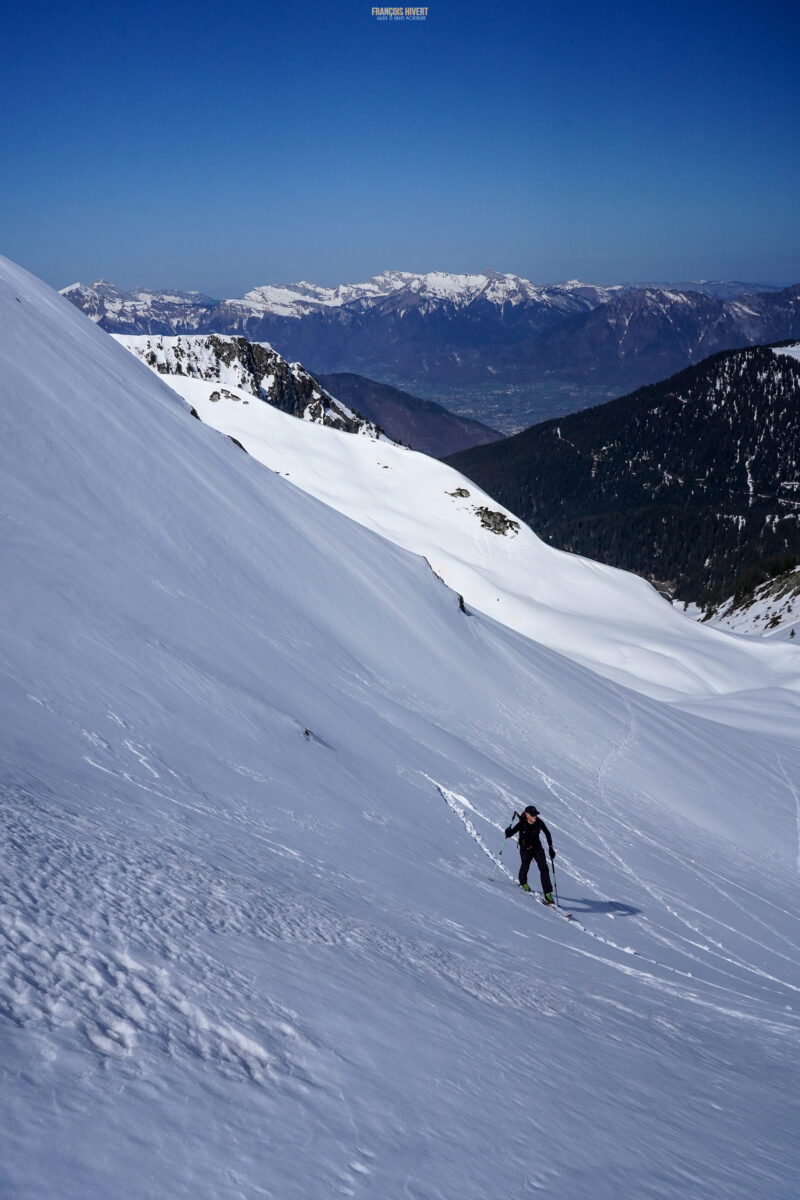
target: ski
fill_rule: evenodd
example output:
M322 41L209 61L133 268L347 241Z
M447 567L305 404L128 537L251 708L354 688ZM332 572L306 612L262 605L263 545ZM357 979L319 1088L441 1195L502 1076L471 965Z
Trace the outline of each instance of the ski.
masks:
M573 920L574 914L565 910L559 905L554 903L550 904L546 902L542 896L537 893L532 889L528 890L520 887L521 890L532 897L544 907L555 911L568 920Z

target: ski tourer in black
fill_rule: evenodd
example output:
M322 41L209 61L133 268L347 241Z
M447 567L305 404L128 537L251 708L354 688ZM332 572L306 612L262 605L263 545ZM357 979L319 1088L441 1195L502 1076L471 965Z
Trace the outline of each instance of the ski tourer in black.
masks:
M518 877L520 885L528 891L527 878L531 862L535 859L540 875L542 889L546 902L552 903L552 884L545 852L540 840L540 834L544 834L548 844L550 859L556 858L551 835L546 825L538 815L538 810L533 806L528 806L521 816L517 825L508 827L505 831L506 839L518 834L521 863Z

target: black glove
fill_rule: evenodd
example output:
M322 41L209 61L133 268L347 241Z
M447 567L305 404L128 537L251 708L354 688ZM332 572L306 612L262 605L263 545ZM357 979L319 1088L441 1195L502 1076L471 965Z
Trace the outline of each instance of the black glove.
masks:
M554 859L556 855L556 851L551 847L549 851L549 853L551 860L555 860Z
M506 839L510 838L512 835L512 826L508 826L505 831L505 835Z

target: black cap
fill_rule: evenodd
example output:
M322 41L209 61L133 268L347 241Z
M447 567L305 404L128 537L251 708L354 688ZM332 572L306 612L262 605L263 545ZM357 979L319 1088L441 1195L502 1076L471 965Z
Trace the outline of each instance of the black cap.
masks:
M538 816L538 809L534 806L526 806L525 812L533 816Z

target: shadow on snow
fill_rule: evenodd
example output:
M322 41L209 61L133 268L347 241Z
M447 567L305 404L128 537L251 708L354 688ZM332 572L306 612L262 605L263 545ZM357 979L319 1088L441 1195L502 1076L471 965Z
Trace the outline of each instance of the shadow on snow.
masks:
M639 915L642 910L630 905L614 901L599 901L590 899L586 897L572 898L562 896L560 898L562 905L569 905L573 912L607 914L618 916L628 916Z

